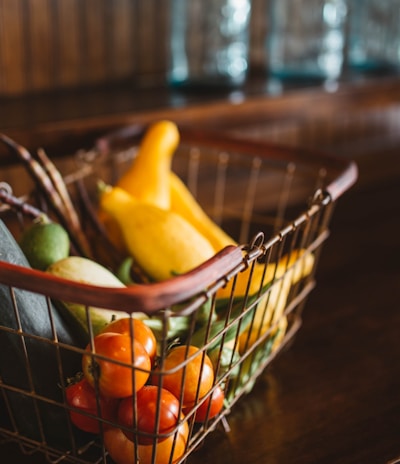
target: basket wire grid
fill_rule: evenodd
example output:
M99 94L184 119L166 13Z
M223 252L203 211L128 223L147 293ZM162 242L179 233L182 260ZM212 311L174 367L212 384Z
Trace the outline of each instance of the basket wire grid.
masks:
M186 423L188 436L184 452L176 462L183 462L203 441L207 435L220 426L229 431L227 418L236 401L251 391L256 380L265 368L288 343L301 326L301 314L308 295L315 286L314 278L322 246L329 235L329 225L336 200L356 181L357 171L354 164L308 151L271 145L250 140L230 139L225 136L184 131L181 144L174 157L173 169L186 183L209 215L241 245L228 247L194 270L162 282L137 284L130 288L112 289L76 283L10 263L0 262L0 284L9 291L14 323L0 326L0 339L17 339L19 367L26 375L26 382L16 383L5 374L3 365L0 377L2 420L0 432L6 439L17 441L24 452L42 451L49 462L96 463L113 463L102 442L102 432L115 422L102 418L100 436L88 436L77 431L69 420L70 407L65 400L66 378L70 375L64 357L81 358L88 342L93 359L99 360L93 349L94 339L89 308L94 306L133 313L141 311L158 321L158 366L148 373L162 385L170 371L164 367L166 356L173 345L198 346L202 369L208 357L212 362L214 374L213 387L201 398L199 382L193 408L185 413L177 426L166 434L156 432L146 437L154 443L170 436L174 437L171 455L178 442L179 427ZM121 258L110 252L109 244L93 220L95 189L98 178L113 183L133 160L141 132L134 126L98 141L93 150L78 153L74 158L75 168L64 176L94 250L99 253L97 260L112 268ZM85 345L76 346L63 342L58 330L53 301L72 301L85 305L89 332ZM48 333L46 337L25 330L17 295L21 291L46 300ZM55 396L41 391L36 384L38 377L35 347L51 347L48 369L55 368L51 376L59 386ZM225 394L224 407L217 416L197 424L195 417L198 407L220 386ZM62 443L50 431L49 416L60 421L64 434ZM24 411L35 430L26 430L21 415L19 400L29 406ZM191 358L188 348L181 364L183 387ZM15 219L13 212L3 205L2 218L8 225ZM171 330L175 323L184 320L186 329L184 334ZM132 462L138 458L138 434L136 430ZM25 218L19 213L16 218L23 225ZM130 365L133 380L138 369ZM158 462L155 450L149 462ZM29 202L38 197L36 193L27 197ZM132 400L134 411L138 407L134 395ZM180 397L180 413L186 407ZM160 416L160 403L155 415Z

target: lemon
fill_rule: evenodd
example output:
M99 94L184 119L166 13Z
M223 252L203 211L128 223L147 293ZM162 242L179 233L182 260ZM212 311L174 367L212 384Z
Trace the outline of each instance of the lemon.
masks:
M28 261L33 268L41 270L45 270L53 263L68 256L70 251L70 241L67 231L58 223L41 218L25 230L20 239L20 246Z

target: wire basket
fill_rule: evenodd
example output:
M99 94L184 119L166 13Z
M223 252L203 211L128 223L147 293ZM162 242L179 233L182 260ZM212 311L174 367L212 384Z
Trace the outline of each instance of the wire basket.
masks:
M251 391L256 380L265 368L288 343L301 325L301 314L307 297L316 284L314 278L321 247L329 235L329 226L335 201L357 180L357 170L354 163L304 150L271 145L255 141L232 139L216 134L182 130L181 143L173 159L173 170L183 179L210 217L232 236L239 245L228 246L195 269L161 282L143 282L124 288L102 287L74 282L10 262L0 261L0 287L5 299L0 332L0 344L4 359L10 354L12 361L2 361L0 375L0 433L8 439L18 441L24 451L40 450L50 462L109 463L120 461L106 445L108 431L122 430L131 434L130 448L131 462L158 463L183 462L217 426L228 428L227 417L236 402ZM81 359L87 355L98 364L108 358L95 352L90 307L127 312L134 318L139 313L148 315L157 334L158 348L155 364L145 369L135 363L135 357L127 364L108 359L109 363L129 369L133 385L140 374L146 376L147 383L167 387L174 376L181 392L191 384L191 400L178 395L177 422L167 430L162 429L162 403L159 395L155 404L155 425L152 431L143 431L138 424L138 394L132 394L133 424L128 428L115 419L103 417L98 394L96 414L82 413L99 421L99 432L95 434L82 433L71 423L70 413L75 411L66 401L67 379L82 369ZM92 150L79 152L74 158L74 169L64 176L98 261L111 268L120 262L94 219L96 182L100 178L112 184L130 164L135 156L143 128L131 126L99 139ZM73 302L85 306L89 330L85 342L75 343L68 334L55 304L61 301ZM17 236L20 229L14 227L21 214L15 214L3 204L2 219ZM223 405L214 416L209 399L222 390L224 399ZM170 352L179 346L181 357L173 368L167 361ZM34 191L27 194L26 201L39 198L38 206L44 208L43 196ZM37 312L35 321L23 305L27 297ZM204 391L203 374L207 370L209 384ZM99 391L99 378L95 376L95 390ZM199 369L193 378L194 365Z

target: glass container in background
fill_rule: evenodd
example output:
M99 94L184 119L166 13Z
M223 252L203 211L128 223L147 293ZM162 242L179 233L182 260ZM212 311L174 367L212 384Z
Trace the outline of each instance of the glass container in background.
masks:
M395 70L400 68L400 0L350 0L351 13L349 27L348 62L349 67L362 72L374 72Z
M170 63L168 79L171 86L239 86L244 83L247 75L249 50L249 25L251 6L251 0L171 0L170 47Z
M269 0L268 17L268 30L266 42L267 66L270 75L284 79L311 79L336 80L342 72L345 55L346 32L348 12L347 2L343 0Z

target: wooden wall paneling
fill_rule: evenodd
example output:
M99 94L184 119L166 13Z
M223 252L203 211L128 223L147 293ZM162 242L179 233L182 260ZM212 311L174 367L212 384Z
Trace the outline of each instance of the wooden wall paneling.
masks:
M106 72L106 41L108 37L108 28L106 28L106 10L104 0L86 0L80 3L81 9L81 13L83 16L83 31L84 37L83 44L85 44L83 48L84 58L83 62L84 80L84 84L91 84L100 82L105 80Z
M142 84L146 85L150 85L159 80L165 74L167 59L167 42L168 38L167 11L169 7L169 0L150 0L144 1L138 0L136 1L138 22L136 22L137 32L135 39L136 54L137 60L136 66L137 76Z
M21 93L27 89L27 78L25 66L26 60L26 50L24 40L23 18L24 14L24 0L0 0L0 81L1 89L0 93L11 94Z
M55 81L55 73L56 65L55 58L57 54L54 30L54 16L52 13L52 0L35 0L34 2L30 1L25 3L26 12L27 18L24 22L25 34L27 38L26 42L27 60L28 67L27 71L31 89L33 91L40 91L54 87Z
M84 86L112 81L128 77L134 73L133 35L134 21L138 24L143 23L133 15L136 0L0 0L0 95L17 95L40 91ZM149 30L149 22L143 28Z
M0 96L10 96L111 83L133 78L141 85L154 85L165 79L169 59L168 55L170 0L0 0ZM250 34L250 67L262 67L265 59L264 46L265 42L267 7L268 0L252 0L252 10Z
M80 10L80 6L83 2L80 0L58 0L53 2L56 6L56 11L54 15L55 23L54 28L57 52L56 53L56 81L59 88L71 87L82 81L84 73L85 65L83 58L85 48L84 37L84 28L83 19Z
M135 17L134 13L135 9L135 1L129 0L116 0L112 3L114 7L110 13L112 19L107 26L113 31L110 37L109 57L111 65L111 78L118 80L126 79L133 76L135 68L134 65L134 41Z

